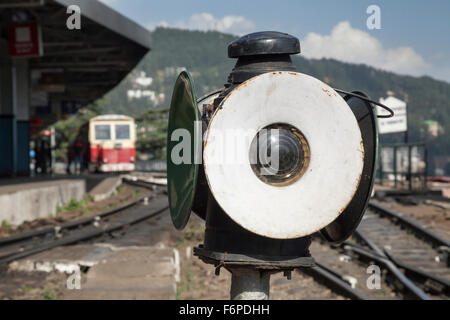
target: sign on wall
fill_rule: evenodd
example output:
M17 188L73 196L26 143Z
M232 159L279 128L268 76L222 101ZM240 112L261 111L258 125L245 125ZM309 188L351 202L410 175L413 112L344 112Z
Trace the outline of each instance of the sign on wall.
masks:
M35 57L43 55L43 51L42 36L40 26L36 23L28 23L26 24L14 24L9 26L8 31L8 43L9 55L12 57Z
M379 102L391 108L394 112L394 116L390 118L378 118L378 126L380 134L390 133L401 132L407 131L407 104L403 101L392 96L385 99L381 98ZM389 114L387 111L378 106L377 107L377 111L378 115L382 115Z

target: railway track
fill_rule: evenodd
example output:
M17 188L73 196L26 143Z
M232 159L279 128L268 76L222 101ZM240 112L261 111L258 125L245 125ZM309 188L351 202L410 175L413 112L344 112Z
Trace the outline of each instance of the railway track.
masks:
M371 249L371 251L401 269L404 274L408 273L408 278L425 292L432 299L449 297L450 274L448 253L449 245L448 241L439 237L431 231L425 228L412 219L405 217L399 213L391 211L376 203L371 203L370 209L365 215L355 235L359 242ZM360 252L359 255L365 255Z
M450 272L448 265L449 242L412 219L401 214L385 208L375 202L371 202L359 229L355 233L353 242L346 242L340 246L329 246L325 255L335 255L335 261L340 261L331 266L318 260L317 266L302 271L321 284L329 288L334 292L346 298L358 300L377 299L448 299L450 295L450 288L449 284ZM366 281L369 275L366 271L367 262L379 265L384 271L382 275L382 290L371 290L367 288ZM153 181L145 181L145 176L125 181L136 186L155 185L162 185ZM411 260L411 253L416 253L415 259ZM312 255L316 257L317 251Z
M311 276L320 283L325 286L332 287L334 292L343 297L346 298L358 300L365 300L369 298L366 295L352 288L346 281L342 279L341 275L323 265L318 263L314 268L309 268L304 273ZM148 177L146 173L136 172L131 175L125 176L123 182L134 186L151 188L167 186L165 175Z
M419 299L423 300L438 299L448 299L450 295L450 271L448 263L448 242L412 219L404 216L400 213L385 208L377 203L372 202L353 238L354 241L348 241L339 246L331 246L322 244L313 254L319 262L317 270L312 270L307 273L337 292L351 299L375 299L380 298L376 290L367 290L364 280L369 276L356 269L355 265L366 266L374 263L384 270L383 274L384 290L381 295L382 299ZM321 263L321 257L329 257L337 254L333 259L333 265ZM345 256L346 263L338 260ZM352 291L348 286L353 282ZM355 287L356 281L362 285ZM320 250L325 251L321 256ZM334 282L330 275L335 277ZM347 283L346 287L342 282Z
M312 277L316 282L336 293L348 299L357 300L377 300L382 299L397 300L401 300L405 299L404 293L395 289L386 274L383 274L381 278L381 290L371 290L366 285L369 275L366 270L369 265L366 261L359 259L359 256L353 255L339 246L332 246L323 239L319 237L315 237L310 248L312 254L317 264L317 268L306 269L299 271Z
M324 286L330 288L334 292L346 298L354 300L370 300L369 296L357 289L352 286L352 284L345 280L345 276L337 271L323 264L316 261L316 266L309 268L305 268L302 272L310 276L315 280Z
M372 200L360 226L353 236L352 241L348 241L339 246L331 246L324 243L312 242L324 250L321 260L321 254L317 252L312 252L318 263L316 267L301 271L345 298L360 300L373 299L450 299L450 271L449 267L450 245L449 241L436 234L433 230L402 214L386 208ZM379 265L382 269L382 290L371 290L367 288L366 281L369 276L366 269L369 264ZM128 182L137 186L145 184L155 185L155 180L145 182L145 177L138 174L138 178ZM333 256L335 263L329 264L325 256Z
M337 246L326 244L316 238L312 246L313 255L317 261L317 267L301 271L342 297L356 300L379 299L448 299L450 295L450 273L448 256L449 250L449 242L413 220L399 213L387 209L376 203L372 202L352 240ZM167 204L163 202L149 210L143 210L137 214L129 214L138 207L152 201L153 194L165 192L165 185L162 179L147 178L143 176L126 176L123 182L136 187L149 189L151 192L121 207L90 217L53 227L0 239L0 266L21 258L59 246L63 246L96 238L158 216L168 209ZM367 288L366 281L369 275L365 270L369 264L379 265L382 270L382 290L371 290Z
M31 255L57 247L78 243L99 237L106 234L110 234L114 232L142 222L160 215L168 209L167 202L160 199L156 199L156 195L162 192L161 188L143 183L139 186L151 189L152 191L125 205L93 216L70 222L60 225L39 230L16 235L0 239L0 266L6 265L11 262ZM141 206L145 206L144 210L138 210Z
M413 219L406 216L398 212L389 209L384 207L376 202L370 202L369 207L373 212L379 215L384 218L386 218L401 226L402 228L406 228L412 232L416 237L420 238L430 244L434 247L450 247L450 241L447 240L438 235L434 230L429 227L424 226Z

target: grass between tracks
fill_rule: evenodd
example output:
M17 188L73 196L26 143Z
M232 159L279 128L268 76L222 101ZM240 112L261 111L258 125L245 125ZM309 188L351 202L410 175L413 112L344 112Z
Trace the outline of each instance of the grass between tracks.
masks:
M177 285L176 300L182 300L190 296L192 292L194 292L199 289L199 284L196 280L199 276L199 270L189 261L185 259L183 253L185 253L187 249L199 244L203 240L204 232L204 225L197 219L191 219L191 220L183 231L183 233L175 244L182 256L181 263L182 266L181 271L181 282Z
M2 221L0 228L0 237L3 237L18 233L22 233L64 223L70 221L76 220L85 216L95 215L122 205L132 201L142 195L143 191L127 185L122 185L117 189L117 193L109 198L95 203L93 198L90 194L86 194L79 202L75 199L70 199L69 203L64 206L56 208L56 214L49 214L47 217L25 222L18 226L13 226L6 221Z

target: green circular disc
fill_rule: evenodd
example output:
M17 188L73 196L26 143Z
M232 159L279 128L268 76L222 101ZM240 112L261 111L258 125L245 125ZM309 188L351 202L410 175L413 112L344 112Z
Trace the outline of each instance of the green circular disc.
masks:
M187 223L189 219L194 200L196 186L198 173L198 165L201 155L200 151L201 137L201 128L199 120L200 116L198 111L191 78L188 72L184 71L177 78L173 92L169 114L169 118L167 144L167 172L168 194L170 213L174 226L178 229L183 229Z

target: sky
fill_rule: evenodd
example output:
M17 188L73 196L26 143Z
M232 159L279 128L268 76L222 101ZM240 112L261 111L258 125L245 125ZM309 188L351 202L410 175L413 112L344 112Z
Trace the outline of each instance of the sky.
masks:
M373 0L369 1L363 0L258 0L230 0L226 1L200 0L100 0L119 12L151 30L158 26L173 27L194 30L213 30L238 35L267 30L286 32L300 38L302 55L308 58L332 58L349 63L363 63L381 69L405 75L419 76L427 75L440 80L450 82L450 0ZM372 5L378 6L375 10L367 10Z

